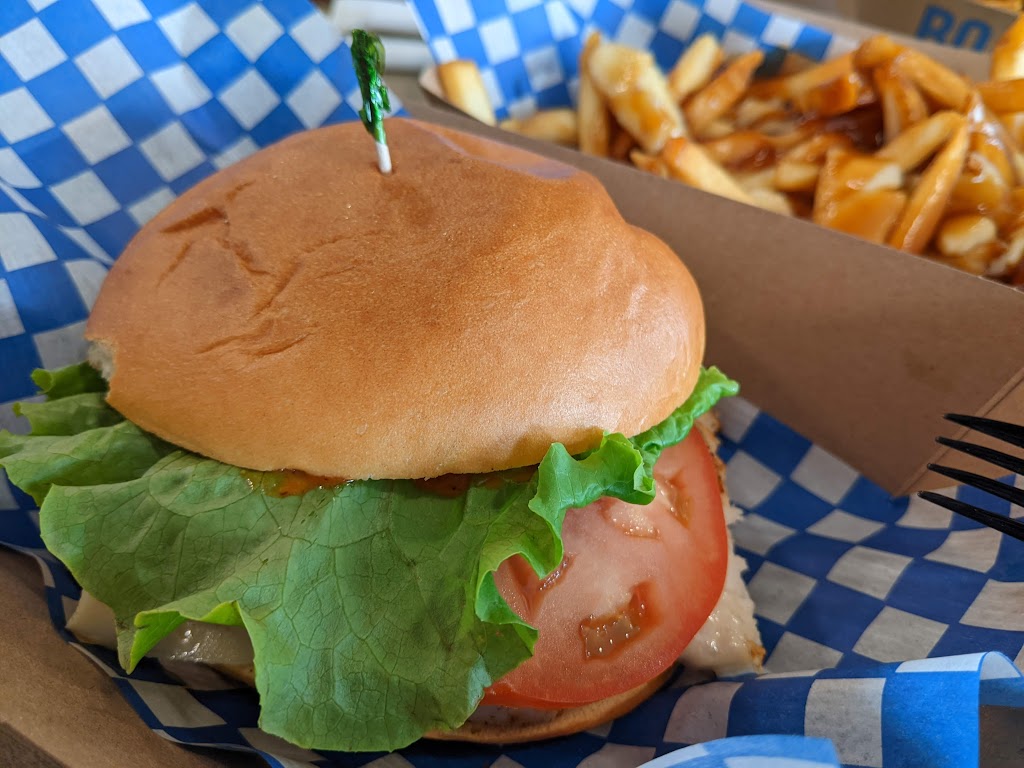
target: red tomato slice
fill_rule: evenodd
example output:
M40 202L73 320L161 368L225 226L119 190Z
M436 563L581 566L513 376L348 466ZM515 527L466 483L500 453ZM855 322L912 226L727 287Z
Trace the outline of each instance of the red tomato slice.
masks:
M540 631L533 657L487 690L484 704L554 708L577 706L621 693L647 682L672 665L710 615L723 590L728 556L726 531L717 471L706 444L695 429L682 443L664 451L655 466L656 499L646 507L605 498L585 508L568 510L562 531L566 555L561 567L541 582L521 556L505 562L496 573L497 587L514 611Z

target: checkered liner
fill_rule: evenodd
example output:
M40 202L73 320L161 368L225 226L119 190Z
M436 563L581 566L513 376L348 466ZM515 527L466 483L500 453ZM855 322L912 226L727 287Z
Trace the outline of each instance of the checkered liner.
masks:
M217 745L256 751L272 765L577 766L587 759L622 768L658 758L658 765L747 766L784 755L792 766L834 765L836 759L817 741L773 736L712 742L723 737L780 734L831 738L843 764L873 766L967 766L977 764L978 702L1024 705L1020 676L1005 656L1024 661L1024 617L1012 608L1024 597L1024 549L1019 543L915 501L896 500L742 399L723 404L723 457L728 463L732 496L750 512L735 530L739 547L750 563L749 579L774 677L686 687L679 681L618 722L570 738L508 750L422 743L385 759L377 755L318 755L282 743L258 730L255 695L201 669L178 669L184 685L151 661L127 678L107 649L72 644L106 670L149 726L167 738L195 745ZM81 326L109 264L137 228L174 196L215 170L296 129L353 116L358 97L344 45L303 0L225 0L200 4L186 0L4 0L0 5L0 402L32 395L29 370L81 359ZM43 566L51 615L61 632L79 591L67 572L42 548L32 501L0 480L0 542L34 555ZM591 17L564 5L517 3L511 11L517 44L530 40L529 18L548 23L536 38L543 47L552 30L584 29ZM677 2L656 13L640 13L641 3L604 24L620 36L647 17L659 31L683 5ZM815 41L821 33L770 17L758 34L762 41ZM690 30L709 24L748 17L739 3L709 2ZM958 497L1021 517L998 502L961 489ZM0 426L26 427L0 406ZM478 6L451 13L498 20ZM667 753L692 742L702 746L667 757ZM594 2L593 19L613 9Z
M576 91L579 51L591 29L614 41L651 51L664 71L670 69L688 44L703 33L721 39L726 50L735 54L758 48L766 50L765 72L779 65L790 52L817 61L853 48L850 41L801 22L764 11L739 0L565 0L479 0L410 0L424 37L438 63L458 58L476 60L499 118L526 116L540 108L570 105Z

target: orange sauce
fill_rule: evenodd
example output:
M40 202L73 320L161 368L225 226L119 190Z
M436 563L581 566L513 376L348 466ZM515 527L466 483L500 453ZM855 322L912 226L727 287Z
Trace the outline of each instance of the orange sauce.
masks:
M425 479L416 479L412 482L419 488L435 495L446 498L454 498L464 495L469 489L473 476L465 474L446 474L435 478Z
M260 490L267 495L279 498L302 495L313 490L335 488L353 481L346 478L310 474L299 470L282 470L263 472L242 469L241 473L254 489ZM445 498L454 498L464 495L475 481L486 487L494 489L500 488L505 482L528 483L536 472L536 465L518 469L484 475L458 474L448 474L433 478L411 480L418 488Z
M852 140L855 147L865 151L872 152L883 146L884 136L881 114L880 110L868 108L858 108L845 114L826 118L817 118L807 121L820 125L823 132L843 133L848 135Z
M255 472L247 470L242 470L242 474L254 488L258 489L268 496L279 498L302 495L313 490L333 488L346 484L351 481L344 478L314 475L297 470L283 470L271 472Z
M537 466L533 465L515 469L496 472L476 477L483 478L478 483L487 488L494 490L500 489L506 482L510 482L520 484L525 484L530 482L537 470Z

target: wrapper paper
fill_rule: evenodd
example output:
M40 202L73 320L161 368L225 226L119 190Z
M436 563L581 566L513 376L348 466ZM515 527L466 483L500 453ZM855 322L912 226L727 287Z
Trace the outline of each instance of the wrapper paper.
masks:
M580 766L751 766L968 766L977 764L979 703L1024 706L1024 682L1010 659L1024 659L1024 545L917 501L895 499L746 401L737 398L721 407L731 495L748 513L734 532L746 559L771 672L762 678L689 685L681 678L620 721L572 737L509 749L419 742L397 756L317 754L282 743L258 730L256 695L204 669L178 668L186 683L149 660L127 677L107 649L77 644L62 628L80 593L67 571L42 548L33 502L17 490L0 483L0 543L38 558L56 630L105 670L152 729L180 743L255 751L275 766L331 765ZM82 359L81 329L108 266L141 224L200 178L293 131L355 116L358 95L346 48L304 0L230 0L201 4L179 0L7 0L0 11L0 403L33 396L30 370ZM416 4L434 52L491 57L491 84L504 95L503 109L568 100L581 32L592 22L617 39L643 40L667 60L694 34L712 30L734 48L763 44L820 58L840 44L825 32L733 2L645 4L630 8L599 0L581 9L558 3L476 3ZM1006 504L960 489L959 497L1012 515ZM26 427L3 406L0 424L19 431Z

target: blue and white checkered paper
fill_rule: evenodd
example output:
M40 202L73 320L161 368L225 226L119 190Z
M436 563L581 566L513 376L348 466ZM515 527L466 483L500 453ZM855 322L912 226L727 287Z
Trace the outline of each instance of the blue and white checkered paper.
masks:
M593 29L600 32L605 38L652 52L661 69L668 71L691 41L703 34L715 35L729 53L740 53L759 48L766 52L765 71L774 68L790 53L817 61L852 49L850 41L791 18L770 13L737 0L461 0L411 0L422 33L438 63L456 59L473 59L479 66L498 118L527 116L540 108L567 106L573 101L578 80L578 59L584 40Z
M103 668L156 733L181 743L252 750L275 766L549 766L575 768L583 763L628 768L656 759L656 766L775 766L968 766L977 764L978 703L1024 705L1024 682L1007 657L1024 661L1024 545L916 501L896 500L747 402L735 400L721 407L732 498L749 512L734 533L750 567L749 577L772 676L687 686L680 680L617 722L569 738L508 749L421 742L382 762L379 755L319 755L287 745L258 731L256 696L213 673L193 668L177 669L185 684L151 661L125 677L109 650L77 643L62 629L79 593L68 573L42 547L32 500L0 481L0 542L33 555L42 563L51 615L66 639ZM358 95L345 46L304 0L4 0L0 5L0 404L32 395L31 368L71 363L82 357L81 327L108 266L139 226L198 179L293 131L353 116ZM613 36L636 43L638 31L669 60L689 35L712 30L737 47L762 44L819 55L838 46L826 33L731 2L618 5L578 0L574 4L509 2L447 4L433 11L449 47L464 56L463 41L476 38L492 57L504 34L506 51L489 61L512 106L568 96L578 35L593 22ZM1019 517L1024 511L961 489L958 496ZM23 429L7 407L0 406L0 425ZM433 6L417 4L425 22Z

